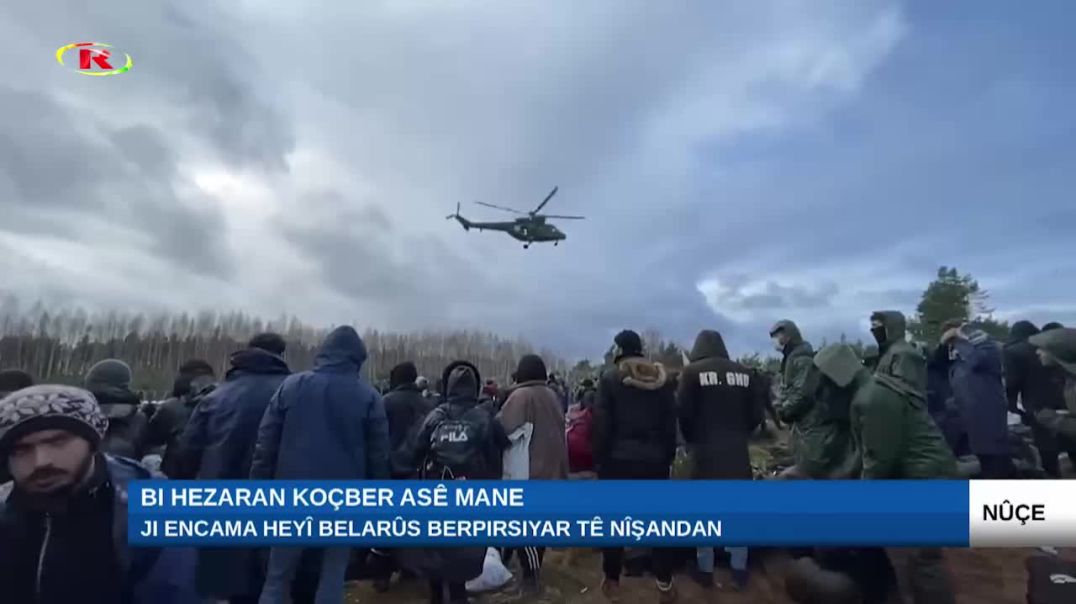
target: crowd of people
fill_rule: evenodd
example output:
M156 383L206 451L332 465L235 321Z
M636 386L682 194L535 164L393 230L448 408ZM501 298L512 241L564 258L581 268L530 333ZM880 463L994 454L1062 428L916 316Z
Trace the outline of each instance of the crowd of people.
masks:
M286 343L278 334L260 334L231 356L229 371L219 380L210 364L196 359L179 366L171 397L161 404L145 404L132 389L132 369L120 359L100 360L86 374L83 387L39 384L19 369L0 372L0 483L6 483L0 521L0 583L5 601L43 604L102 603L289 602L343 603L346 578L357 556L377 592L392 590L396 576L426 581L431 603L468 601L466 582L482 574L486 548L352 550L348 548L129 548L126 537L126 491L130 480L154 476L172 479L386 479L669 480L679 452L689 460L684 478L703 480L753 479L749 441L768 416L777 427L788 424L793 462L775 477L782 480L1061 477L1060 454L1076 457L1076 329L1016 322L1009 342L997 343L973 323L949 322L940 341L926 345L909 343L903 314L884 310L869 317L876 347L861 355L845 343L814 350L793 321L779 320L768 333L781 357L778 376L733 361L719 332L700 331L682 369L674 370L647 358L639 334L625 329L614 337L615 356L599 375L582 377L573 390L536 355L524 355L504 388L465 359L447 365L434 386L410 361L398 364L380 389L359 377L368 352L354 328L341 326L327 335L311 370L293 373L286 363ZM882 602L900 591L918 603L955 602L941 550L860 548L794 551L785 586L798 602ZM543 594L541 546L500 551L506 564L517 557L521 573L501 597L521 602ZM679 597L672 577L681 559L674 550L655 548L648 554L659 603L669 604ZM620 580L629 564L624 548L603 549L601 593L613 603L622 599ZM714 586L715 547L694 551L688 572L703 587ZM748 548L726 549L735 586L748 585ZM522 466L505 455L523 443Z

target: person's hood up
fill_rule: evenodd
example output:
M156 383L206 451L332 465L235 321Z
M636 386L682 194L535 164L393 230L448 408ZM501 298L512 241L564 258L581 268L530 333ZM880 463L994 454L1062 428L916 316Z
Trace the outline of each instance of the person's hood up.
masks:
M777 332L782 331L787 334L789 339L785 349L790 349L802 343L803 339L801 332L795 322L785 319L776 322L770 330L769 333L772 338Z
M1041 348L1049 352L1068 373L1076 375L1076 329L1070 328L1056 328L1048 331L1044 331L1029 338L1028 342L1037 348Z
M668 380L668 374L661 363L652 362L642 357L632 357L623 359L617 364L618 372L625 386L646 390L658 390L665 386Z
M838 343L825 346L813 357L813 362L820 372L831 380L840 388L847 388L861 371L866 371L854 349L847 345Z
M906 338L907 328L906 319L902 312L891 310L883 310L881 311L876 311L870 316L871 321L879 320L886 329L886 340L879 345L883 349L887 348L894 343L904 341Z
M693 362L698 361L703 359L716 358L728 359L729 357L726 346L720 333L714 330L701 330L697 336L689 356L689 360Z
M481 378L478 369L472 363L465 361L455 361L445 368L443 375L444 390L443 397L446 402L468 406L477 404L480 391Z
M346 371L358 372L367 358L367 350L361 338L354 328L345 325L336 328L329 333L322 344L314 364L315 370Z
M1039 333L1039 329L1030 321L1022 320L1014 323L1010 329L1009 338L1009 343L1013 344L1025 341L1032 336Z
M290 370L283 358L266 350L258 348L249 348L232 353L230 360L231 368L227 374L232 376L232 372L240 372L254 374L289 374Z

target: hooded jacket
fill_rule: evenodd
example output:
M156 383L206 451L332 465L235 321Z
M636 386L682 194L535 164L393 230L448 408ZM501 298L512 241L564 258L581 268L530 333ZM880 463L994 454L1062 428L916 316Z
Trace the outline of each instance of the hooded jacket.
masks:
M389 450L387 421L383 402L379 394L360 377L360 370L367 358L366 345L351 326L340 326L328 334L316 358L313 370L288 376L272 398L260 425L250 476L255 479L383 479L389 477Z
M5 602L36 602L40 604L67 604L71 602L98 602L102 596L108 601L135 604L198 604L202 601L193 590L194 550L187 548L130 548L127 544L127 492L132 480L153 478L148 470L133 461L108 455L98 455L97 470L89 488L71 496L66 514L48 516L37 510L16 490L0 506L0 578ZM100 576L101 571L110 574L112 578Z
M663 366L636 354L627 354L616 357L613 366L604 371L599 381L593 420L591 441L596 465L600 467L611 462L631 464L644 464L650 467L669 466L674 458L677 444L677 419L674 389Z
M982 331L965 326L961 330L961 336L951 341L950 383L952 387L954 400L968 434L968 442L972 453L979 455L1009 455L1008 404L1002 379L1002 352L999 344Z
M518 384L508 397L497 416L506 433L510 434L526 423L534 425L529 447L529 478L534 479L566 479L568 474L568 460L565 436L565 417L561 405L561 398L545 381L535 380Z
M850 391L853 396L851 406L851 428L856 450L861 460L861 478L866 479L913 479L952 478L956 476L956 463L952 453L934 422L927 412L925 401L892 376L872 373L863 367L850 347L838 344L825 347L814 360L819 371L839 387Z
M446 368L443 377L444 388L443 402L427 415L416 435L412 454L413 466L418 467L424 466L433 446L432 437L438 426L447 420L457 420L477 426L478 441L475 445L473 458L469 460L464 471L466 478L491 480L500 479L502 475L502 455L510 442L501 424L496 421L489 405L479 403L480 375L474 364L463 361L455 361Z
M223 382L214 390L205 396L194 411L179 441L179 453L183 470L179 478L218 479L243 479L249 476L259 426L271 399L290 371L285 361L278 356L261 349L251 348L232 353L230 361L231 366Z
M846 409L847 401L837 399L841 394L822 389L819 375L813 364L814 352L809 343L805 342L795 322L786 320L776 323L771 333L781 330L789 336L782 362L782 380L778 413L783 420L791 424L791 447L796 467L801 473L816 479L846 477L852 454Z
M748 479L752 477L748 444L748 437L761 420L763 407L764 385L750 369L730 360L723 338L718 331L704 330L699 333L689 356L690 363L681 371L677 392L677 404L680 430L690 448L692 457L693 479Z
M779 392L778 412L782 420L794 424L809 412L814 403L813 393L809 391L808 380L811 370L811 362L814 352L810 344L804 340L798 327L793 321L783 320L775 325L771 332L783 331L789 338L782 352L781 373L782 379Z
M412 437L427 415L435 406L432 400L424 396L422 391L412 382L397 385L384 395L384 401L388 422L391 450L395 451L408 444L408 439Z
M880 321L885 328L885 339L879 343L879 357L875 372L893 377L907 384L913 392L925 400L927 388L927 380L926 359L906 338L907 329L905 316L897 311L877 311L872 314L871 319Z

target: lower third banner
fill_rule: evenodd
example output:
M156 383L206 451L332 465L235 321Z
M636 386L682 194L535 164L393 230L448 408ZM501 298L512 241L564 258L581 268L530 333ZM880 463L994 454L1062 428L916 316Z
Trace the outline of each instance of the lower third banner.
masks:
M217 547L258 545L431 546L475 545L494 546L698 546L702 545L801 546L967 546L969 542L969 482L962 481L462 481L441 483L422 481L149 481L134 482L129 493L128 540L134 546L200 545Z

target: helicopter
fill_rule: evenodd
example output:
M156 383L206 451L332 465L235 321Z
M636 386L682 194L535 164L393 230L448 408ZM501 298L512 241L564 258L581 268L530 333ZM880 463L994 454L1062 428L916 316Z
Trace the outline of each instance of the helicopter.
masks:
M571 216L539 214L541 210L557 192L559 187L555 187L533 211L523 212L514 209L481 202L474 202L479 205L522 215L513 221L493 222L473 222L460 215L460 204L457 204L456 212L447 216L447 219L456 219L467 232L471 229L498 231L504 232L515 239L524 243L524 249L529 248L532 243L541 242L553 242L554 247L567 238L566 234L552 224L548 223L546 219L565 219L580 220L586 218L581 216Z

